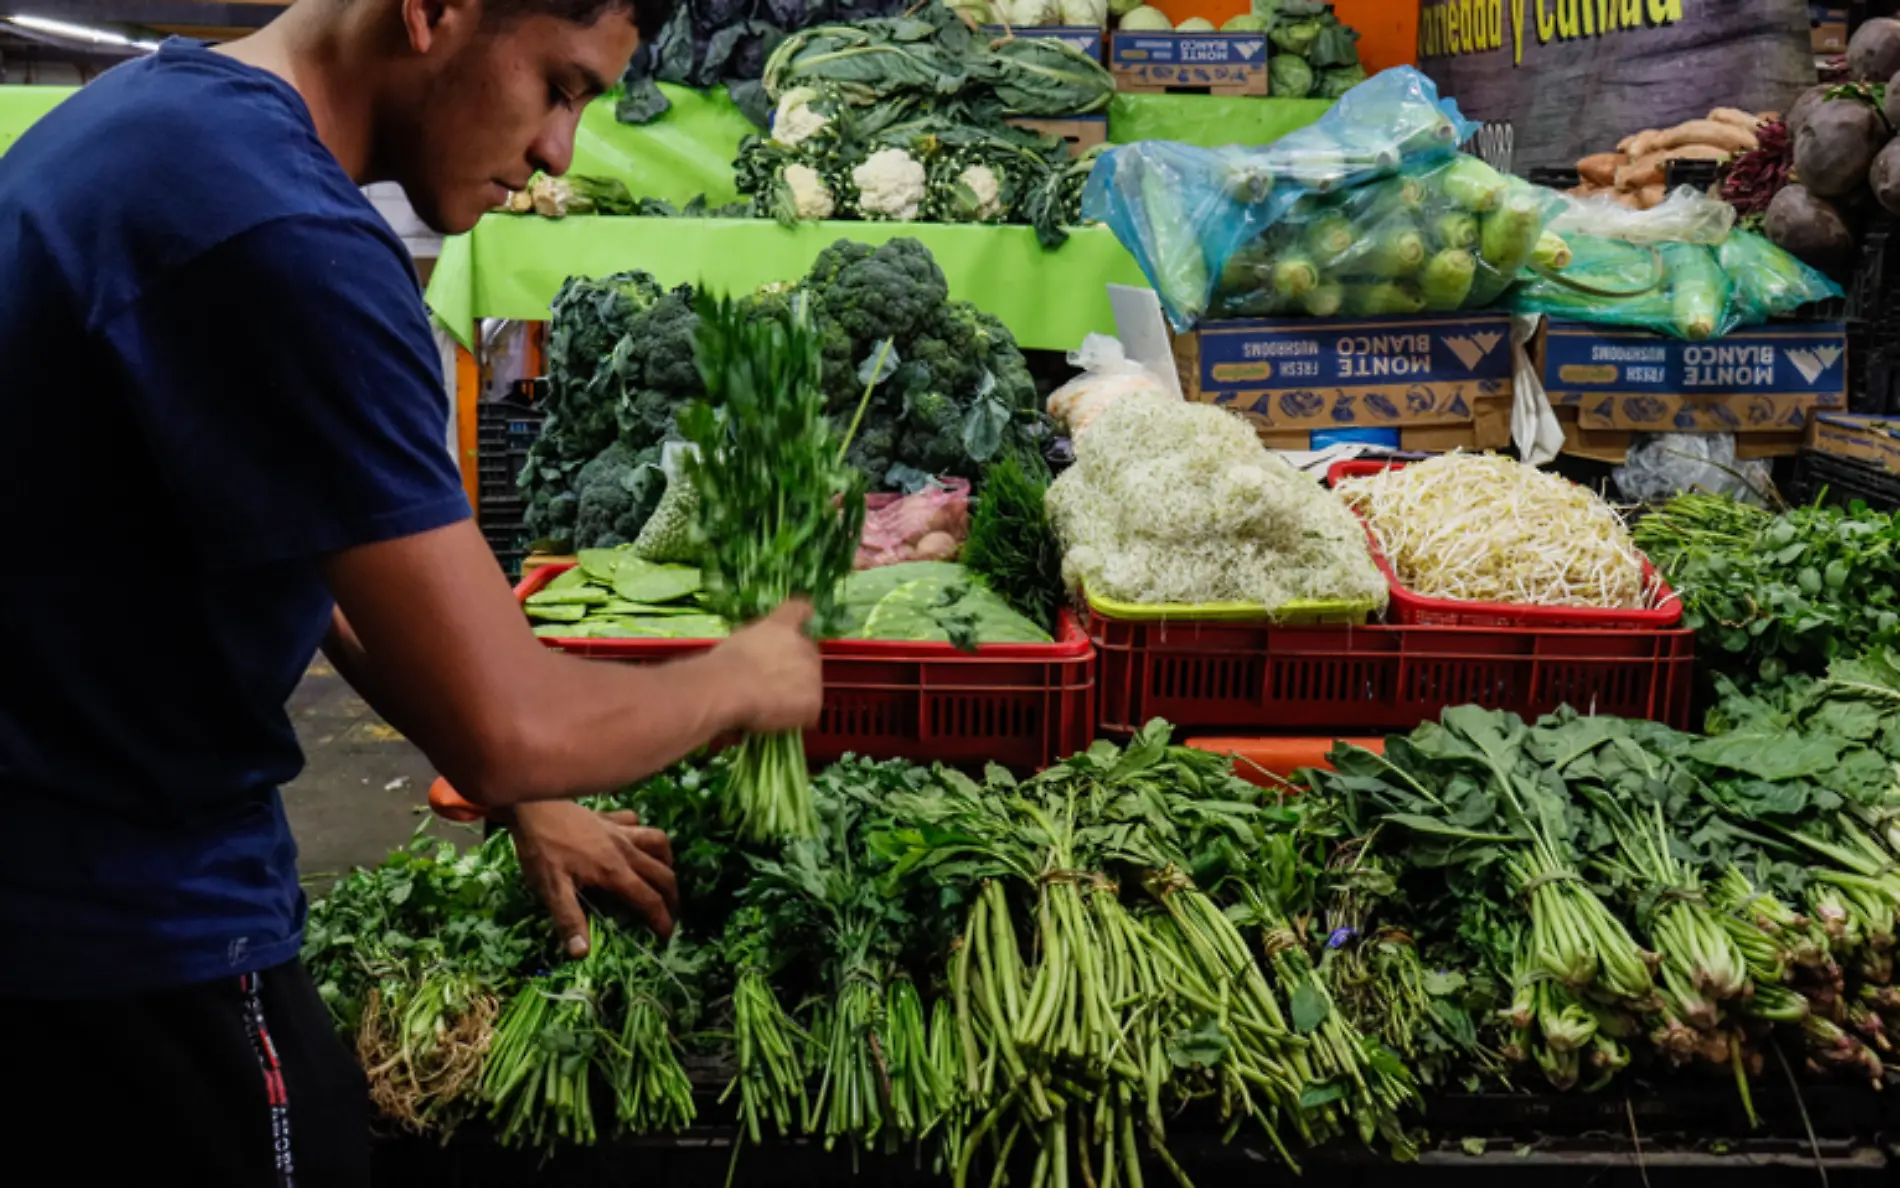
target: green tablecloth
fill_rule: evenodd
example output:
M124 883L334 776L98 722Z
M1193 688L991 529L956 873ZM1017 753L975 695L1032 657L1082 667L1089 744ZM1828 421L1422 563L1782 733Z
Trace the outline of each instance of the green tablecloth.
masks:
M1025 348L1072 350L1087 333L1114 331L1104 287L1108 283L1145 284L1131 257L1105 229L1084 229L1055 253L1040 248L1028 228L830 223L787 230L765 221L660 220L581 218L558 222L498 215L485 218L472 233L446 241L429 286L428 303L439 320L465 345L471 342L476 318L541 319L564 278L640 268L666 284L702 282L735 290L801 277L818 251L840 237L877 243L902 234L917 237L930 247L949 278L953 295L974 302L1007 323ZM612 118L613 95L597 100L582 116L573 171L621 178L635 194L682 203L703 192L714 205L734 200L731 165L741 139L755 130L720 89L704 93L663 85L674 106L664 117L645 126L620 125ZM1317 120L1331 102L1172 95L1117 95L1108 114L1110 140L1168 139L1206 145L1267 143Z
M24 131L76 89L70 87L11 85L0 87L0 154L4 153Z
M736 200L731 164L744 137L759 131L732 103L722 87L706 92L661 84L673 106L662 118L646 125L622 125L613 118L614 93L593 102L584 113L577 132L574 173L620 178L636 196L659 197L680 205L701 193L715 206ZM1329 100L1280 100L1181 95L1117 95L1108 113L1108 139L1117 144L1146 139L1174 140L1210 147L1228 144L1264 144L1312 123L1332 105Z
M1106 284L1145 284L1140 269L1106 228L1081 228L1060 250L1046 251L1027 227L843 222L808 224L790 230L768 220L657 219L594 217L548 220L527 216L489 215L472 233L446 243L428 288L428 305L446 328L467 346L477 317L544 320L552 297L567 276L641 269L666 285L700 283L735 292L802 277L820 250L842 237L876 244L906 235L927 244L946 274L953 297L971 301L1008 324L1024 348L1072 350L1087 333L1114 331Z

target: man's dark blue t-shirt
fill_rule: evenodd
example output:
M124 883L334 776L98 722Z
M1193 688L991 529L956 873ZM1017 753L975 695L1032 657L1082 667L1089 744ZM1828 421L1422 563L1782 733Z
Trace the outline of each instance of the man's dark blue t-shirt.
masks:
M133 993L264 969L297 955L304 905L279 790L303 765L285 704L329 625L332 609L318 561L336 550L438 528L469 515L452 457L438 357L405 249L320 141L305 103L283 80L188 42L172 41L151 57L113 69L56 108L0 158L0 484L0 502L14 527L0 563L0 997L78 997Z

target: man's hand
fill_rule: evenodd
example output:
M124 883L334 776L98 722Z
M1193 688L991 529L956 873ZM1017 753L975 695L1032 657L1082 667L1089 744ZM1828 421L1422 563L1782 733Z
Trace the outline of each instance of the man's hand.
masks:
M636 813L597 813L566 801L517 805L510 821L524 876L545 904L572 958L584 957L589 950L589 928L578 894L587 888L610 892L628 904L663 940L671 935L679 904L669 841L661 831L640 826Z
M823 706L823 682L820 649L805 631L813 612L809 602L793 599L767 617L736 632L712 654L716 662L722 665L722 678L735 683L747 708L740 725L747 731L764 735L816 726Z

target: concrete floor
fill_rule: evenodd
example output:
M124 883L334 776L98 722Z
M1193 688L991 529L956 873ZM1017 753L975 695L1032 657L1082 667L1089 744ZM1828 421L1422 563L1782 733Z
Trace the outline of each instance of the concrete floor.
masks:
M427 790L436 773L421 752L387 724L319 657L293 697L289 708L307 758L303 774L284 789L286 807L300 850L300 870L305 882L317 890L353 867L375 865L394 847L406 841L421 824L436 830L457 829L434 821L427 809Z

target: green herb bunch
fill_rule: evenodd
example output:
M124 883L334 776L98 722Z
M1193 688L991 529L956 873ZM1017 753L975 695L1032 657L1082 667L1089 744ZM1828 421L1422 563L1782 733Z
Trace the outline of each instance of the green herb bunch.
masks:
M1773 685L1794 674L1819 675L1834 660L1854 657L1872 648L1900 642L1900 528L1893 516L1859 506L1846 510L1829 507L1798 508L1778 515L1716 496L1687 493L1645 518L1635 528L1635 538L1683 599L1684 625L1695 629L1712 666L1723 672Z
M736 623L756 620L797 595L812 599L820 625L832 617L837 586L851 571L864 520L864 476L843 461L847 442L825 417L822 340L805 298L760 311L701 293L695 357L707 394L681 414L681 429L700 449L690 473L698 491L708 609ZM815 819L801 734L746 737L735 760L733 793L740 834L749 839L812 835Z

